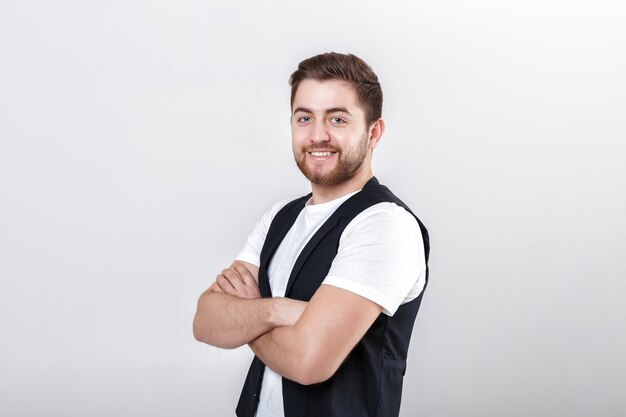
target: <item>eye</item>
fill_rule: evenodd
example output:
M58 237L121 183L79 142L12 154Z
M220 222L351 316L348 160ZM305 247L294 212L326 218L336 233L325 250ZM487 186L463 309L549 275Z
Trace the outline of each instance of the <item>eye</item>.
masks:
M306 123L310 121L311 119L310 117L306 116L301 116L303 117L299 117L297 120L298 123Z
M330 119L331 123L336 124L344 124L345 122L342 118L338 117L333 117Z

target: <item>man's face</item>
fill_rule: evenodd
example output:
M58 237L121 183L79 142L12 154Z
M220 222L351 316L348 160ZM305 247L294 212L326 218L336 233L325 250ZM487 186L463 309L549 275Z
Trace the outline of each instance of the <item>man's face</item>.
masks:
M301 82L294 98L291 121L293 151L296 163L302 172L313 184L324 185L338 185L350 179L363 167L363 163L368 153L369 132L366 125L364 114L352 85L345 81L337 80L320 81L307 79Z

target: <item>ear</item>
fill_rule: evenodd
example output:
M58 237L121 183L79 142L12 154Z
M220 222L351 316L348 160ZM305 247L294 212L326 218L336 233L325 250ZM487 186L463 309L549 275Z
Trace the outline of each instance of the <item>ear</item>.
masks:
M380 118L370 125L369 132L368 148L373 149L377 147L385 130L385 124L384 119Z

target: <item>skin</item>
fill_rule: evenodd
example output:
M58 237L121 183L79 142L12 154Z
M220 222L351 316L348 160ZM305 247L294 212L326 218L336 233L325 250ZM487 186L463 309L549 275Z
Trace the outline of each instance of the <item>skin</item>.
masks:
M314 80L303 80L297 90L292 108L291 126L293 152L299 167L305 166L307 173L303 172L311 182L314 204L323 203L361 189L373 175L371 167L372 150L377 146L384 132L385 127L383 119L377 120L368 127L365 123L365 115L353 87L347 81L335 80L320 81ZM361 152L365 153L363 161L350 177L328 184L323 181L315 181L307 172L313 173L317 178L329 178L336 170L342 157L353 158ZM333 151L331 157L315 158L308 151Z
M231 348L248 343L253 352L268 366L281 375L302 384L319 383L331 377L381 312L382 308L377 304L350 291L322 284L308 303L284 298L261 299L258 289L258 268L251 264L236 261L218 275L215 282L200 298L194 322L194 334L198 340L220 347ZM371 162L372 150L378 145L385 128L382 118L367 126L362 108L351 84L338 80L303 80L297 90L292 108L291 125L294 157L303 174L311 181L313 204L321 204L361 189L372 176ZM327 156L314 156L312 152L327 151L332 153Z
M294 325L301 315L307 303L286 298L261 298L258 286L258 268L251 264L236 260L231 266L225 269L216 277L216 281L200 296L193 324L193 332L197 340L222 348L230 349L238 347L277 327Z

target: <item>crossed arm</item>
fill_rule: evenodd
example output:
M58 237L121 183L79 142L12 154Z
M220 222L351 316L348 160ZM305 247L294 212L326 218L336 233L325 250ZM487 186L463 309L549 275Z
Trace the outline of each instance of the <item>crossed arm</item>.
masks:
M308 303L286 298L261 298L258 289L258 269L250 264L236 261L217 277L216 281L200 298L194 322L194 334L198 340L223 348L233 348L247 343L257 356L268 366L281 375L302 384L320 383L332 376L355 345L360 340L382 310L379 305L352 292L328 285L322 285Z
M287 326L294 325L301 315L306 303L285 298L260 298L260 293L258 287L258 268L252 264L236 261L218 275L215 282L200 296L193 324L194 337L198 340L222 348L230 349L238 347L279 326Z

